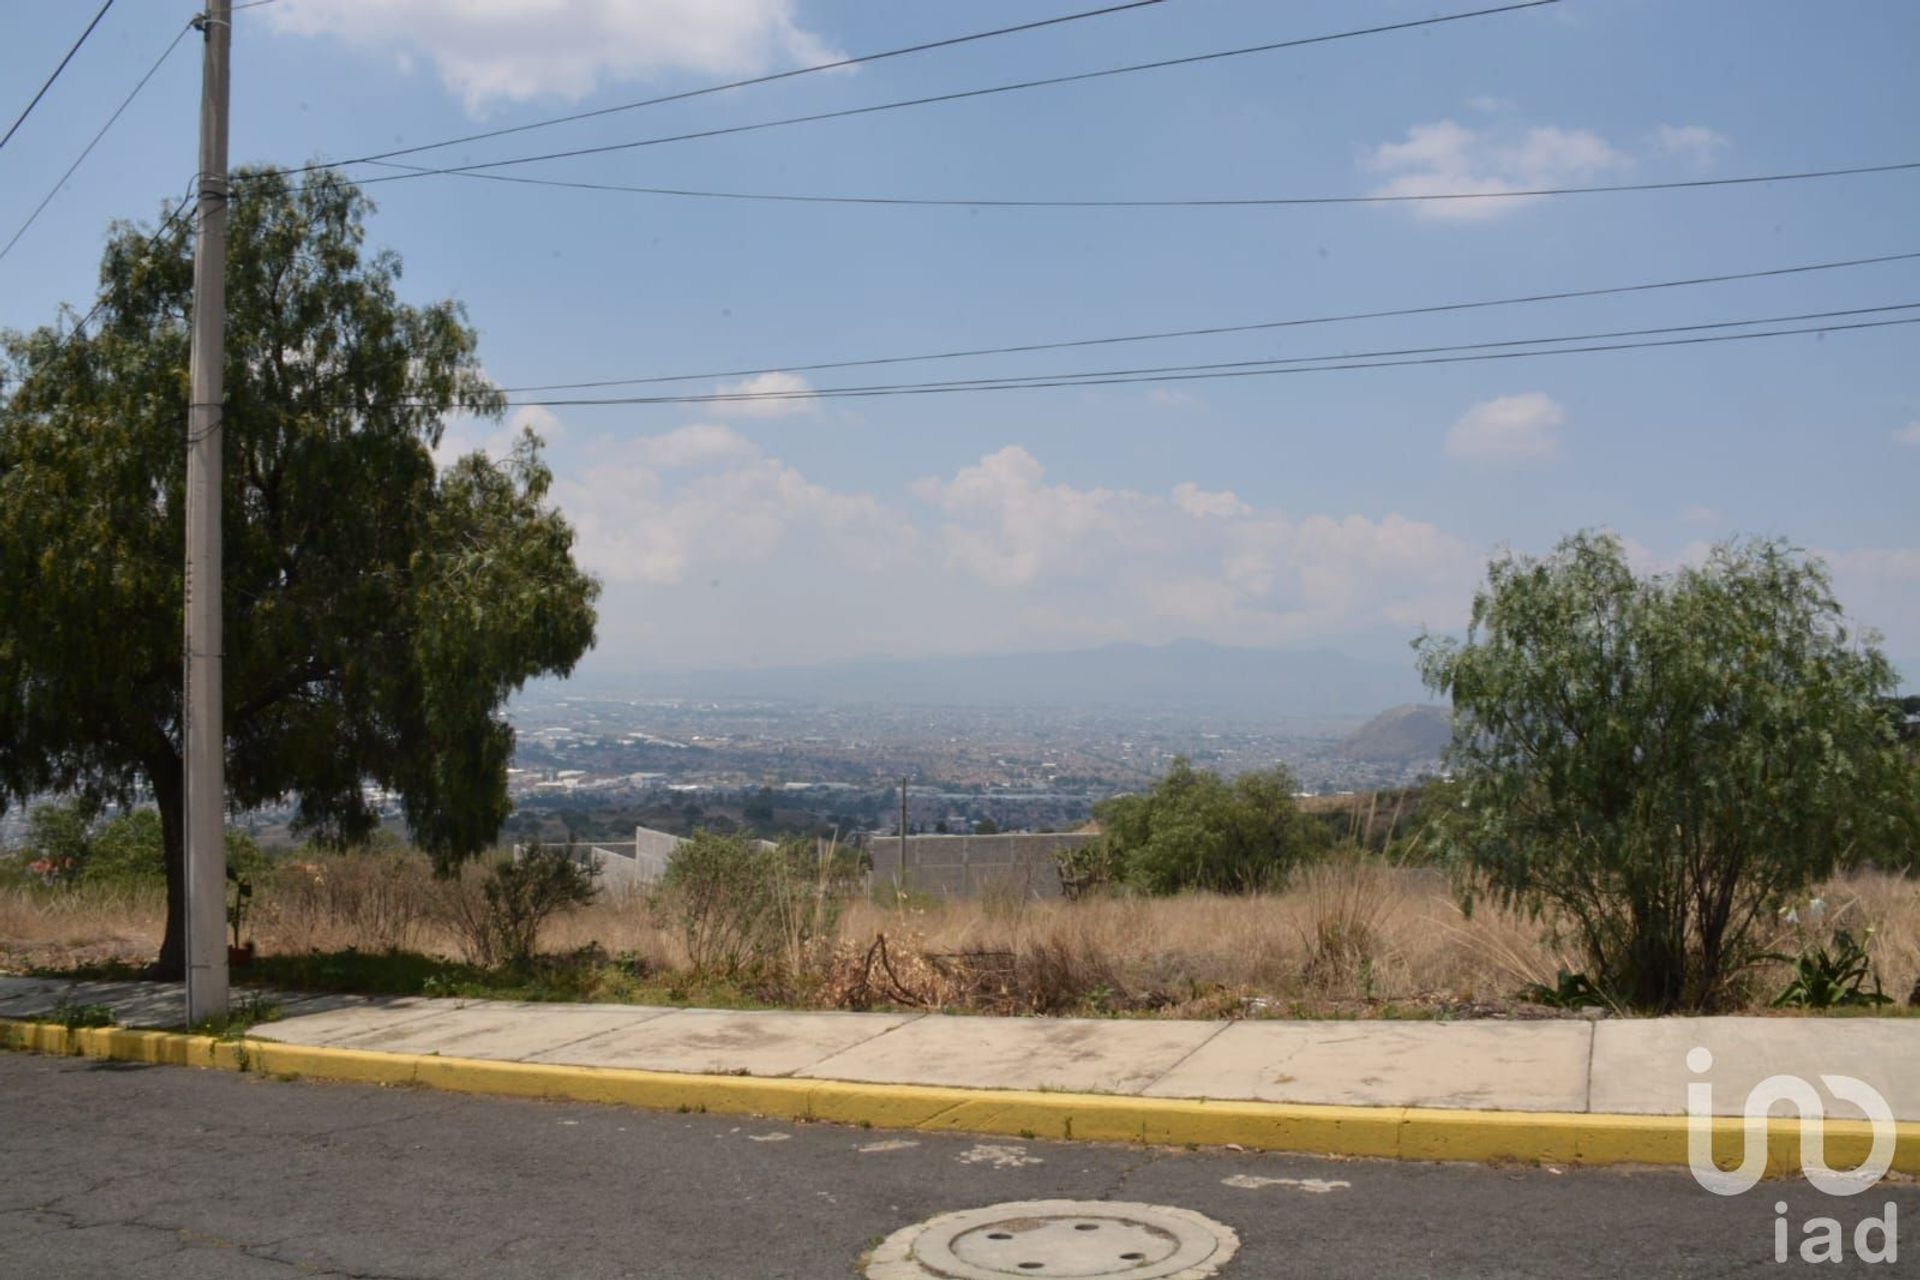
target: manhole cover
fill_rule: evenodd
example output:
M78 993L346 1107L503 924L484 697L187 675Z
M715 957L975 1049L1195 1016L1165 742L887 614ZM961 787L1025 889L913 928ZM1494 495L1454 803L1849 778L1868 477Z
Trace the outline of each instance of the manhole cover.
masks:
M1002 1280L1006 1277L1125 1277L1129 1280L1197 1280L1214 1275L1237 1252L1238 1238L1230 1228L1185 1209L1134 1203L1047 1200L1010 1203L945 1214L894 1233L874 1251L866 1272L870 1280Z

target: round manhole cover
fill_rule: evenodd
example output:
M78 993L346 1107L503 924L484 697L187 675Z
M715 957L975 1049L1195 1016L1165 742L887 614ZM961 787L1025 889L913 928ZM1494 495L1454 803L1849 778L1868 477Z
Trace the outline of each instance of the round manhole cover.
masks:
M1002 1280L1006 1277L1125 1277L1129 1280L1198 1280L1212 1276L1237 1252L1238 1238L1230 1228L1185 1209L1134 1203L1047 1200L1010 1203L945 1214L894 1233L873 1252L866 1273L871 1280Z

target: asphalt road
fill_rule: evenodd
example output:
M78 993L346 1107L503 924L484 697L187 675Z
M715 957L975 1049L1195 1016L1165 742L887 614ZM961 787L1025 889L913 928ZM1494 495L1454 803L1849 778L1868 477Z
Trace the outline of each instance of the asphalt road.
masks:
M1244 1243L1223 1277L1491 1277L1817 1275L1920 1275L1920 1188L1907 1181L1849 1201L1829 1201L1801 1183L1769 1185L1731 1201L1698 1190L1684 1171L1487 1168L936 1136L315 1083L276 1082L224 1073L0 1053L0 1277L370 1277L488 1277L839 1278L855 1277L860 1254L895 1229L948 1210L1033 1198L1121 1199L1187 1207L1232 1225ZM1908 1248L1893 1266L1846 1265L1775 1264L1773 1203L1789 1200L1793 1223L1828 1214L1847 1224L1896 1201Z

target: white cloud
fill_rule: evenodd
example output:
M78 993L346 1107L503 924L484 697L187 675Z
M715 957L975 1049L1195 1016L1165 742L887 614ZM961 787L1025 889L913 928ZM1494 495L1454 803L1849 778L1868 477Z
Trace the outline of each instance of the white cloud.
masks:
M1725 520L1724 513L1718 509L1707 505L1692 505L1685 508L1680 514L1680 518L1684 523L1700 526L1715 526L1723 524Z
M1547 394L1535 392L1500 397L1475 404L1456 421L1447 434L1445 446L1448 455L1469 458L1530 460L1548 459L1558 452L1559 430L1565 420L1565 410Z
M1890 433L1893 440L1898 443L1916 446L1920 446L1920 419L1916 419L1902 428L1897 429Z
M1148 400L1153 404L1160 407L1180 407L1198 403L1198 398L1187 392L1178 389L1166 387L1155 387L1148 392Z
M436 465L443 469L467 454L478 451L497 461L506 458L525 430L531 430L544 442L550 444L563 437L565 429L557 416L543 406L527 405L516 408L499 424L465 414L449 417L439 445L431 451Z
M667 587L745 566L762 565L803 542L814 567L865 570L893 563L914 541L913 529L871 495L836 492L812 481L784 461L765 457L726 428L697 426L599 448L590 462L556 483L553 494L579 533L579 562L611 583Z
M1021 602L1027 626L1063 643L1118 638L1161 640L1191 635L1233 643L1270 644L1373 626L1451 625L1463 617L1482 558L1469 544L1431 525L1393 514L1377 519L1358 515L1293 518L1277 510L1256 508L1231 492L1181 482L1164 494L1047 483L1043 466L1028 450L1012 445L958 471L951 480L923 480L912 491L937 512L950 568Z
M697 467L716 462L750 459L758 456L758 448L728 427L708 424L693 424L656 436L642 437L630 443L628 451L633 460L647 467L666 469Z
M713 402L709 408L722 416L769 418L811 412L815 407L815 401L799 397L812 390L811 382L799 375L782 371L775 371L751 376L736 382L720 385L718 392L724 395L751 395L773 397L768 399Z
M1172 494L1174 503L1180 510L1198 518L1227 518L1250 514L1252 509L1231 491L1207 491L1191 481L1175 485Z
M608 83L672 72L733 76L755 74L781 66L831 60L833 51L796 21L796 0L281 0L266 12L280 33L332 37L391 56L405 70L416 54L435 65L444 84L475 114L495 102L517 102L542 97L581 99Z
M1411 126L1404 140L1379 144L1362 158L1362 167L1385 177L1372 195L1410 196L1456 193L1492 194L1589 182L1632 165L1631 158L1591 130L1539 125L1522 131L1469 128L1449 119ZM1525 199L1469 200L1427 201L1414 206L1420 216L1445 220L1483 220L1532 202Z
M1078 483L1054 476L1032 451L1013 444L889 494L836 488L720 426L702 424L648 435L571 440L559 458L553 496L575 526L581 565L603 577L601 660L621 666L787 664L885 654L1035 650L1128 640L1153 644L1190 636L1230 644L1286 646L1460 627L1485 564L1484 549L1438 526L1400 513L1292 513L1192 480L1149 489Z
M1110 544L1124 537L1129 527L1122 509L1143 502L1143 495L1043 483L1044 467L1030 452L1018 446L1008 446L957 472L951 480L923 479L912 486L913 494L951 517L943 531L949 561L992 586L1025 586L1046 574L1084 563L1090 544Z
M1492 114L1513 111L1517 105L1513 99L1501 96L1488 94L1470 96L1466 101L1466 105L1474 110Z
M1663 124L1653 131L1652 139L1655 149L1663 155L1683 157L1703 166L1712 163L1731 142L1725 135L1705 126L1697 125L1678 126Z

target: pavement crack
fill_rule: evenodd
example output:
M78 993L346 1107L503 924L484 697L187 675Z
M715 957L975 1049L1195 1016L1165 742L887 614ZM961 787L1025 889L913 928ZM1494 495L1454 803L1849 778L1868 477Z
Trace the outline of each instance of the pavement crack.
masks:
M1143 1096L1187 1062L1232 1026L1231 1022L1222 1021L1214 1031L1136 1091L1137 1095Z
M1128 1162L1114 1180L1112 1185L1105 1189L1098 1198L1102 1200L1114 1200L1122 1194L1132 1177L1142 1169L1156 1162L1162 1153L1149 1149L1136 1158Z

